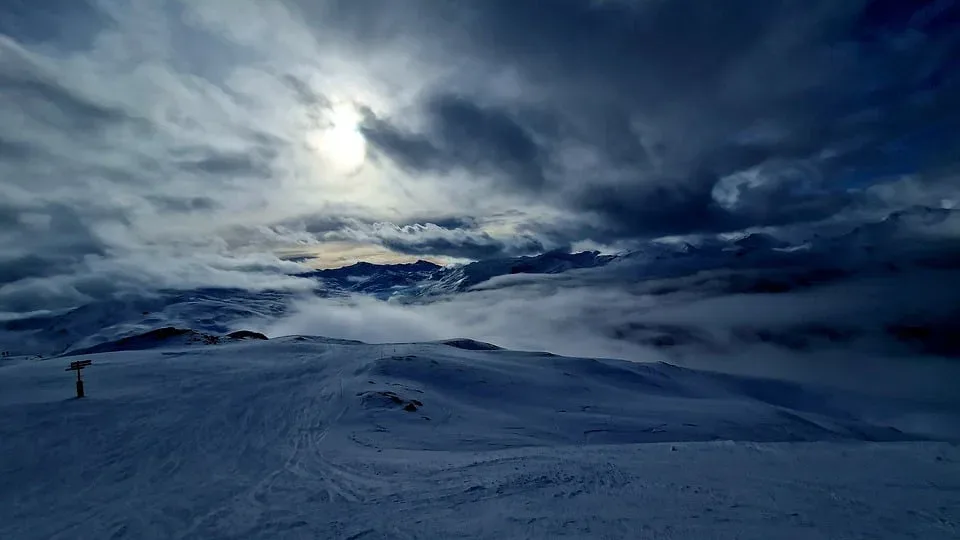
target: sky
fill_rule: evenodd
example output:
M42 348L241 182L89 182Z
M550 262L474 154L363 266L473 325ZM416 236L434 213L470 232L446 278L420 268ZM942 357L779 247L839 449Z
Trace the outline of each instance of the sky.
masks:
M960 198L960 32L960 5L953 0L731 0L720 3L691 0L203 0L5 0L0 9L0 313L66 307L126 290L220 286L255 289L308 287L290 275L310 266L423 259L452 262L539 253L550 249L622 250L644 239L759 229L794 231L917 205L954 208Z

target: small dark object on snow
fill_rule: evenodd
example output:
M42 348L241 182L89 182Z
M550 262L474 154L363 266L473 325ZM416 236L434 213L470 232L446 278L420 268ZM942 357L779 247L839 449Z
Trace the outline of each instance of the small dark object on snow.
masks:
M247 339L260 340L268 340L267 336L261 333L247 330L241 330L226 334L228 338L239 340Z
M455 339L450 339L438 342L441 344L456 348L467 350L488 351L502 350L502 348L492 344L464 338L457 338Z
M77 374L76 387L77 398L83 398L85 395L83 382L81 378L81 370L91 365L93 361L89 360L83 360L71 362L69 367L64 370L67 371L76 371Z
M404 398L391 391L362 391L357 393L357 396L361 397L366 406L382 407L399 406L404 410L410 412L414 412L424 405L420 400L413 399L409 400Z

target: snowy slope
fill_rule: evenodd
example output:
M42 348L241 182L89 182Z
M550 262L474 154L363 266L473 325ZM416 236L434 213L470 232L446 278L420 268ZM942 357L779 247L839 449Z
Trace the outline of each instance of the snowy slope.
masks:
M225 288L221 289L198 289L187 291L163 291L90 303L70 310L40 314L13 320L0 320L0 350L9 351L13 354L51 355L84 348L168 326L188 327L198 331L219 334L231 331L235 321L250 318L264 318L277 316L283 313L291 297L289 293L268 291L256 292Z
M960 448L928 440L957 437L958 413L918 403L886 401L772 381L700 372L667 365L570 358L499 350L474 342L380 345L307 337L210 345L157 342L157 348L90 355L94 365L86 371L88 399L71 400L71 375L62 371L68 359L13 359L0 363L0 538L581 538L956 538L960 521ZM916 427L940 425L938 432Z
M366 294L385 299L395 295L410 295L415 296L448 294L466 291L471 287L499 276L515 274L556 274L576 269L600 267L617 260L617 256L601 254L593 251L574 253L551 251L539 255L485 260L466 264L444 267L422 260L413 263L395 264L374 264L362 262L339 268L318 270L297 275L301 277L316 279L328 290Z
M341 268L316 270L297 276L320 280L326 288L346 292L363 293L385 298L425 281L435 279L435 275L442 270L442 267L430 262L421 260L413 263L393 264L376 264L361 262Z
M570 270L602 267L619 259L617 256L600 254L594 251L571 253L560 251L551 251L539 255L478 261L464 265L448 267L434 274L431 280L423 283L410 293L420 296L432 296L456 293L466 291L474 286L500 276L520 274L559 274Z

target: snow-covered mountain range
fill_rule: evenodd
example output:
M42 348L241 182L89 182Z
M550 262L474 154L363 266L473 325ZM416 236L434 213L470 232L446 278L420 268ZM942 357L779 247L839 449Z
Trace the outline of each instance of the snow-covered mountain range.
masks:
M778 294L820 287L845 280L896 276L915 270L951 271L960 269L960 211L920 207L844 228L836 225L830 234L820 233L791 242L762 232L721 237L715 236L669 241L655 240L619 254L550 252L534 256L489 260L445 267L426 261L382 265L363 262L341 268L304 271L296 277L313 282L313 296L326 298L362 295L382 300L426 303L482 289L501 288L538 276L559 275L572 276L590 283L650 284L645 293L659 297L679 290L707 294ZM256 319L265 320L285 314L295 294L283 291L252 292L236 289L202 289L183 291L155 291L98 301L70 310L29 314L0 321L0 349L19 354L58 354L166 326L185 327L207 332L226 333ZM882 331L908 341L923 342L935 353L960 354L960 340L951 337L958 329L950 313L911 313L912 321L889 320ZM805 335L809 328L749 329L750 340L782 344L803 342L806 338L776 338L777 334ZM656 344L690 342L699 329L688 328L673 335L650 337L645 329L641 342ZM844 329L821 329L813 332L823 339L843 341L851 333ZM624 336L636 335L636 325L628 326Z
M478 261L467 264L445 267L423 260L412 263L396 264L374 264L363 262L340 268L319 270L298 274L299 277L318 279L325 290L335 293L361 293L383 298L394 296L424 296L448 294L466 291L472 287L498 276L518 274L556 274L570 270L603 266L618 259L616 255L603 255L598 252L569 253L562 251L552 251L540 255Z
M617 254L602 254L596 251L573 253L554 251L534 256L487 260L446 267L422 260L414 263L377 265L363 262L341 268L312 271L298 275L319 280L324 289L333 293L361 293L383 298L394 296L428 296L463 292L499 276L522 274L557 274L573 270L590 269L618 263L643 272L637 277L680 275L716 268L805 268L840 273L886 271L898 265L960 268L960 211L940 208L919 207L891 214L880 220L863 223L831 235L816 234L792 243L761 231L725 237L705 237L675 241L656 240Z

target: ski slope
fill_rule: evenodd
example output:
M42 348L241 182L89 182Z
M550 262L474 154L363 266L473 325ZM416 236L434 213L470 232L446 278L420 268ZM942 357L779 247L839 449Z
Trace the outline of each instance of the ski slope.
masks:
M312 337L219 343L163 342L142 349L86 355L94 364L85 371L88 399L72 399L72 375L62 370L71 358L4 360L0 365L0 539L549 538L957 538L960 534L960 450L955 443L959 412L921 403L890 401L779 382L689 370L669 365L572 358L501 350L475 342L375 345Z

